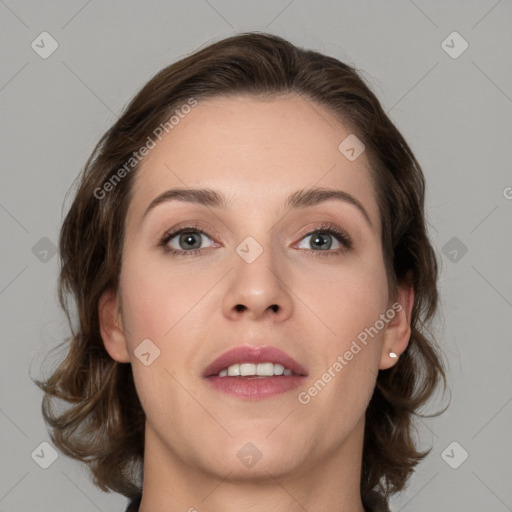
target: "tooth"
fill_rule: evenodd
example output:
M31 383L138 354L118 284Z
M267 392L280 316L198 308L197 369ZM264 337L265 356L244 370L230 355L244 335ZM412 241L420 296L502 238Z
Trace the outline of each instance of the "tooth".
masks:
M256 364L250 363L237 363L221 370L218 375L221 377L230 376L259 376L263 377L278 376L284 375L289 376L293 374L293 372L282 365L277 363L265 362L267 363L260 363Z
M256 375L261 376L273 376L274 374L274 365L271 363L259 363L257 366L256 371Z
M228 375L231 376L239 376L240 374L240 366L239 364L235 364L228 367Z
M283 375L283 373L285 370L284 366L280 364L274 364L273 367L273 371L274 375Z
M251 363L242 363L244 364L240 364L240 375L243 376L252 376L256 375L256 365Z

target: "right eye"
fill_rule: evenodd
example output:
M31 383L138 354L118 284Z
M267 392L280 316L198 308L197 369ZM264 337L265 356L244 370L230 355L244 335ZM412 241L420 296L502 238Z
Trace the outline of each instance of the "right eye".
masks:
M204 238L207 238L213 242L209 236L202 230L198 228L189 226L187 227L181 228L175 231L166 233L161 240L159 245L163 247L164 251L176 255L194 255L201 251Z

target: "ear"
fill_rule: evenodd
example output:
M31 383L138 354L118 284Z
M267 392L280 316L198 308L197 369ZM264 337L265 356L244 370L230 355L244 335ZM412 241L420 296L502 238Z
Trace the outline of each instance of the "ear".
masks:
M398 286L399 290L397 300L393 303L388 305L388 311L394 311L395 315L388 323L385 330L379 369L388 369L398 362L400 355L404 352L408 345L411 333L411 314L414 302L414 291L412 279L412 273L410 270L404 279ZM389 352L393 352L399 357L395 358L390 357Z
M98 303L98 307L100 330L105 348L109 354L114 360L122 363L126 363L130 362L130 356L127 347L127 343L122 323L118 297L116 292L112 290L107 290L101 296Z

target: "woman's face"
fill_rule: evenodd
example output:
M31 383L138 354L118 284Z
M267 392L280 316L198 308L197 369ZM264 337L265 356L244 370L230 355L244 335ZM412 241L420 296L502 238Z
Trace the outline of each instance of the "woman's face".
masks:
M299 467L304 470L343 453L359 458L365 411L372 394L379 368L390 367L386 343L399 314L390 307L381 243L381 225L365 152L354 158L360 148L351 138L338 148L351 132L319 105L294 94L265 101L248 96L202 100L151 149L136 177L127 217L120 284L123 334L105 344L114 359L131 362L138 393L147 418L146 449L162 455L168 463L184 463L210 473L254 478L255 474L283 474ZM292 376L236 376L237 370L243 373L281 372L279 364L287 362L274 353L243 352L220 362L215 373L230 366L228 377L210 375L206 370L219 356L236 347L274 347L298 363ZM316 189L341 191L362 205L332 196L326 200L310 191ZM168 194L173 189L209 190L209 194ZM331 229L349 235L349 243L338 237ZM147 208L165 192L168 197Z

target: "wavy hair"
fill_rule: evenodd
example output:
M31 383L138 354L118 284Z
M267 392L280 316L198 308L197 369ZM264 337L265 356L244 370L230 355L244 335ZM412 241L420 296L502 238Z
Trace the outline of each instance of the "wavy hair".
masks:
M418 411L434 393L441 381L446 391L445 363L439 346L428 328L438 308L438 264L427 234L424 215L425 180L421 168L407 143L384 111L378 100L355 68L332 57L298 47L278 36L250 31L223 39L197 51L158 72L133 98L117 121L100 139L75 182L75 195L61 228L59 244L60 254L59 301L67 317L71 334L64 342L66 356L47 378L35 382L44 392L42 411L53 442L63 453L88 465L96 485L105 491L111 490L132 498L141 493L145 416L137 395L130 364L121 364L110 358L103 345L99 327L98 300L106 289L118 290L124 232L124 223L133 188L133 179L141 163L130 161L175 111L195 99L245 94L270 97L294 92L335 114L365 144L382 224L382 245L390 297L396 297L398 284L409 276L415 291L409 344L393 368L380 371L366 414L361 479L361 496L366 506L379 494L386 503L389 495L403 490L416 465L432 451L418 452L414 440L414 416L431 417L441 414L423 415ZM72 320L72 305L76 314L76 327ZM113 181L116 172L122 179ZM134 164L132 169L126 167L127 162Z

